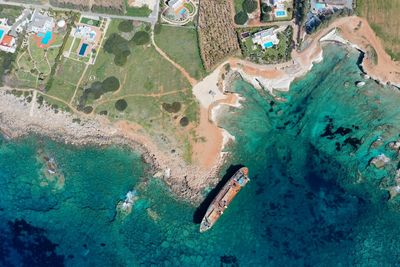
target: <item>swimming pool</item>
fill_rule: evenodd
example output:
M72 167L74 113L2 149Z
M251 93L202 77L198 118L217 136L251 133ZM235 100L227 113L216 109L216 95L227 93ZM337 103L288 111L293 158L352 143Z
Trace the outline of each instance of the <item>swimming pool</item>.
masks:
M325 4L323 3L317 3L316 2L315 7L317 10L322 10L326 8Z
M89 46L87 45L89 44L83 43L81 47L79 52L79 56L84 56L87 48Z
M179 12L180 15L183 15L187 13L187 9L186 8L182 8Z
M265 48L269 48L273 47L274 44L271 42L267 42L263 44L264 49Z
M1 41L4 34L4 30L0 29L0 41Z
M47 33L38 33L37 35L38 37L42 37L41 44L46 45L49 43L52 38L52 32L50 31L45 32Z
M275 16L278 17L286 17L287 16L287 12L284 10L279 10L275 11Z

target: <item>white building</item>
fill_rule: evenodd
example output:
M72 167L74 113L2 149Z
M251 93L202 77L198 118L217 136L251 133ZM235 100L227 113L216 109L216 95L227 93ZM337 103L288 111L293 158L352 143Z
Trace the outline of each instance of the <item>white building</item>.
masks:
M260 45L263 49L267 49L270 48L279 43L279 40L277 36L277 33L274 28L270 28L270 29L263 30L254 34L252 38L252 42L257 45Z
M39 32L45 33L49 31L52 31L55 25L54 19L45 14L41 14L36 8L34 12L32 15L31 20L28 26L28 32L40 33Z

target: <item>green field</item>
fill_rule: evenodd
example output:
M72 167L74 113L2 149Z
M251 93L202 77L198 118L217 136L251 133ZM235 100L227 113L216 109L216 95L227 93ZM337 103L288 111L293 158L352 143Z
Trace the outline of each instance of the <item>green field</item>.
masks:
M197 34L196 30L192 28L178 27L174 27L162 25L159 33L156 34L155 37L156 44L176 62L187 70L190 75L195 78L199 80L206 76L206 72L203 66L200 54L197 38Z
M180 144L183 137L187 138L186 129L179 124L181 118L186 117L192 122L197 122L197 113L198 107L194 97L191 92L191 86L184 76L171 64L158 53L149 41L140 45L135 42L131 40L120 39L116 46L121 45L122 51L129 51L126 62L121 65L116 64L115 53L108 53L105 49L100 49L95 65L89 66L84 79L75 99L74 103L80 110L93 110L94 113L105 114L113 120L126 120L140 124L148 132L157 135L162 134L174 139ZM149 29L148 25L144 24L134 27L132 34L119 32L118 27L119 20L113 20L106 35L105 45L109 38L115 38L115 34L126 36L135 36L135 33L143 32ZM113 79L118 81L117 87L110 90L104 84L107 79ZM116 106L117 100L125 99L127 106L122 110L118 110ZM163 105L171 105L175 102L179 102L177 110L167 111ZM100 92L97 96L94 92ZM119 51L114 52L118 55Z
M400 16L398 15L400 11L400 1L396 0L357 0L357 6L356 10L358 15L366 18L377 35L383 42L385 48L388 54L396 61L400 60Z
M94 26L99 27L101 23L101 21L88 18L84 17L82 17L80 21L82 23Z
M74 60L65 58L63 57L60 63L56 73L53 78L53 82L51 88L49 88L47 92L48 94L56 97L68 102L71 100L72 95L73 95L77 84L82 74L85 67L85 64Z

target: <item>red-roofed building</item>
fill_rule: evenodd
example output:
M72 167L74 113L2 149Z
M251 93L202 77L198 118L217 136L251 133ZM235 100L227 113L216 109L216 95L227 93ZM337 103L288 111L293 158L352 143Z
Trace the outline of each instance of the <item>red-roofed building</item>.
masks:
M2 40L1 45L9 47L11 47L14 40L15 43L14 37L13 37L9 35L5 35L3 39Z
M15 38L9 35L5 35L2 40L0 44L0 50L6 51L7 52L14 53L16 49L16 42Z

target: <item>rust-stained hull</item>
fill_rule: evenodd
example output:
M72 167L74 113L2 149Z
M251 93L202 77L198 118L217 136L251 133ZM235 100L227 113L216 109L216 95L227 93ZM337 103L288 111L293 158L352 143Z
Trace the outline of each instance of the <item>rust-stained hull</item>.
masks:
M210 229L220 217L233 199L236 195L250 180L248 177L248 170L245 166L236 172L224 186L218 194L214 199L208 208L200 226L200 232L204 232Z

